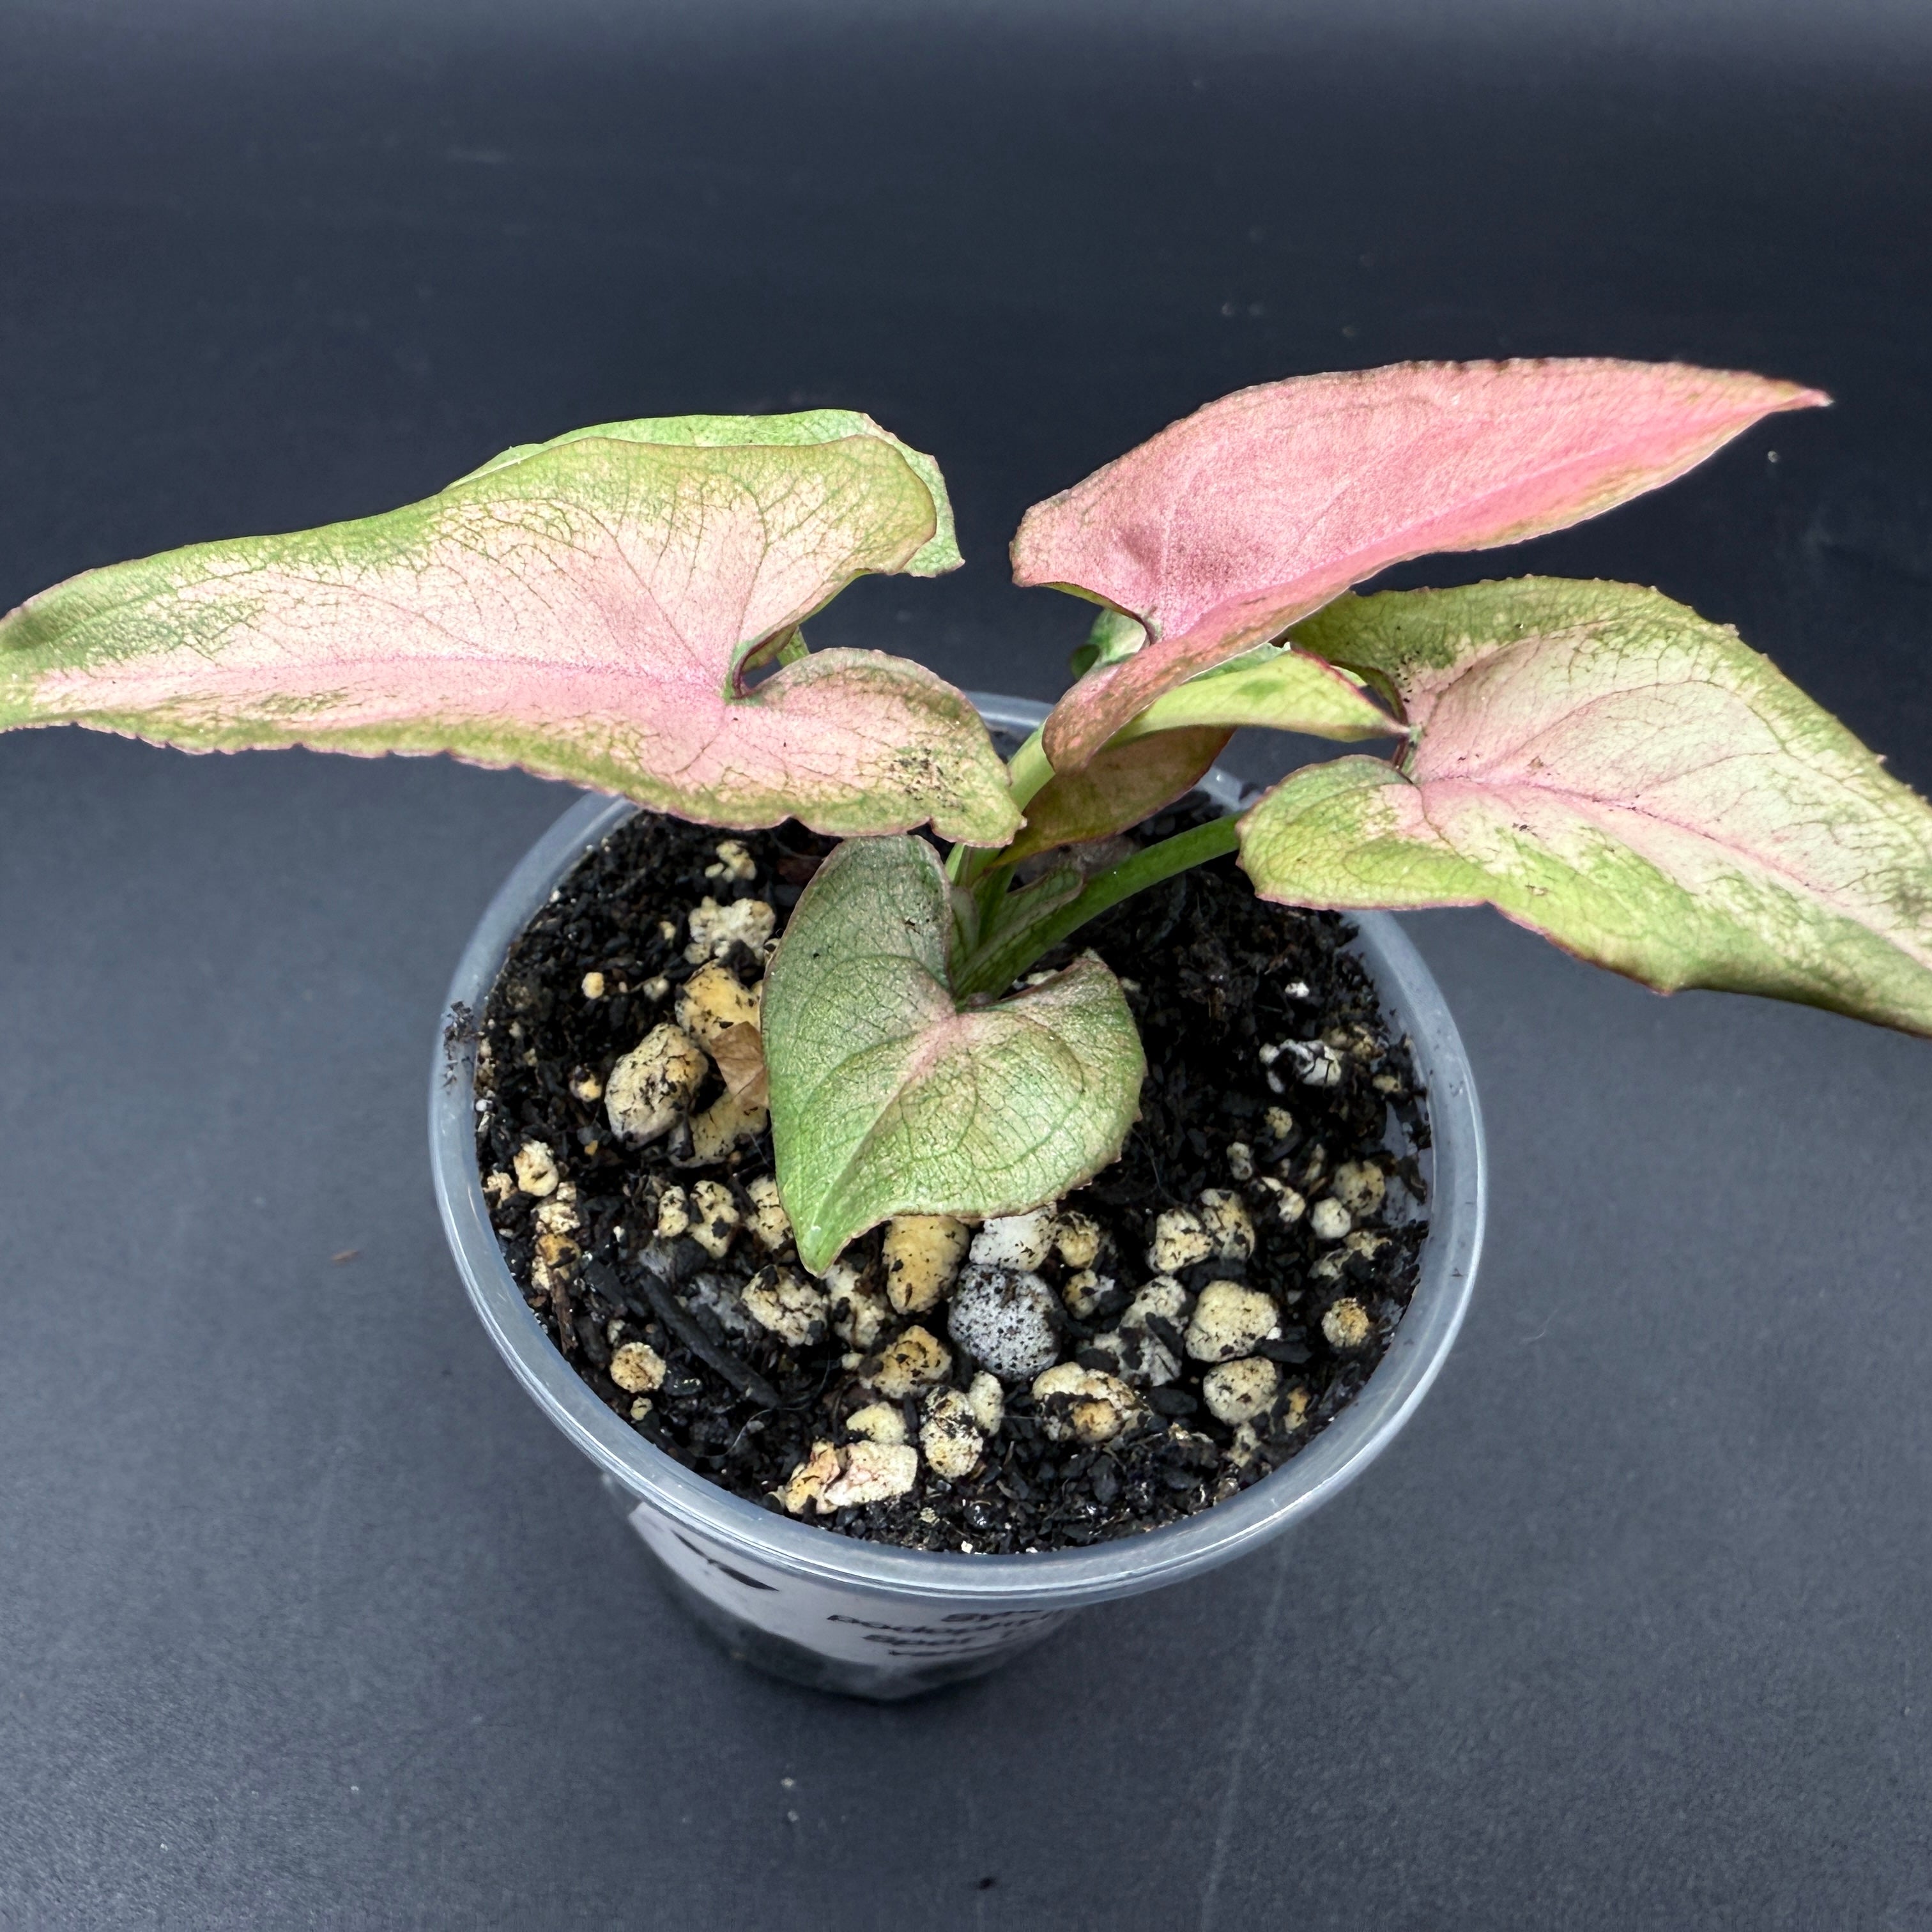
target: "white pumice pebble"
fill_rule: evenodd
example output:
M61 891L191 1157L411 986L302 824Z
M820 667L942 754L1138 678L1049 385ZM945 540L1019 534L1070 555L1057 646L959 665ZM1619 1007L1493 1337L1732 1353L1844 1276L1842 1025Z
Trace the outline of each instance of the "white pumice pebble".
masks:
M1238 1182L1246 1183L1253 1179L1255 1171L1252 1147L1246 1142L1235 1142L1229 1144L1226 1150L1227 1164L1232 1177Z
M614 1350L620 1344L628 1326L623 1320L614 1318L605 1324L605 1335L608 1345Z
M1090 1346L1113 1355L1120 1378L1130 1383L1162 1388L1177 1378L1181 1366L1171 1350L1146 1329L1137 1327L1103 1333L1094 1337Z
M883 1292L870 1281L856 1264L842 1258L830 1264L823 1278L830 1305L833 1332L859 1351L868 1351L887 1324L891 1311Z
M1331 1248L1312 1262L1309 1270L1310 1280L1318 1284L1329 1283L1340 1280L1348 1256L1345 1246Z
M593 970L586 974L581 980L580 990L585 1000L594 1001L603 998L606 988L605 976L601 971Z
M1143 1328L1150 1316L1156 1316L1178 1327L1188 1307L1190 1297L1186 1288L1171 1276L1160 1275L1148 1282L1132 1295L1121 1316L1119 1325L1124 1330Z
M565 1234L574 1232L578 1226L578 1190L574 1183L561 1182L548 1198L541 1200L532 1214L533 1225L542 1234Z
M1342 1061L1334 1047L1327 1042L1286 1042L1280 1050L1282 1058L1291 1065L1296 1079L1303 1085L1316 1088L1330 1088L1340 1084L1342 1074Z
M682 1186L674 1185L665 1188L660 1197L654 1233L661 1239L672 1240L687 1232L691 1225L689 1198Z
M1279 1142L1290 1138L1296 1130L1293 1116L1286 1109L1278 1107L1269 1107L1264 1114L1264 1122L1271 1142Z
M998 1432L1004 1421L1004 1390L997 1377L982 1370L975 1374L968 1388L966 1397L976 1423L984 1435L990 1436Z
M603 1096L603 1084L593 1070L584 1067L574 1074L569 1083L569 1090L574 1097L586 1104L593 1104Z
M654 1028L635 1048L620 1058L613 1067L604 1094L606 1113L614 1132L628 1146L636 1148L666 1133L679 1121L704 1078L707 1064L701 1049L678 1027L666 1023Z
M560 1172L551 1150L545 1143L532 1138L523 1143L515 1152L512 1163L518 1187L524 1193L538 1198L551 1194L559 1185Z
M939 1476L950 1481L964 1478L977 1465L984 1451L985 1442L966 1395L952 1388L940 1388L930 1391L926 1398L918 1445L926 1464Z
M909 1444L891 1444L861 1442L838 1452L843 1466L839 1476L826 1486L817 1505L822 1514L844 1508L891 1500L908 1492L917 1480L919 1453Z
M1060 1351L1054 1318L1057 1310L1054 1293L1037 1274L971 1264L962 1272L949 1310L949 1330L953 1340L1004 1382L1017 1382L1033 1376L1057 1360Z
M1296 980L1284 982L1280 989L1284 998L1300 1002L1307 1001L1313 997L1311 988L1305 980Z
M676 923L667 918L660 918L657 923L658 936L665 942L669 943L676 940L679 929Z
M848 1418L845 1426L849 1432L874 1442L890 1444L903 1444L907 1439L907 1429L902 1410L896 1405L879 1401L864 1406Z
M1382 1168L1370 1161L1346 1162L1336 1168L1331 1185L1334 1195L1352 1215L1370 1214L1380 1208L1385 1196L1386 1184Z
M748 1024L755 1028L759 1023L760 1001L756 992L742 986L734 974L722 964L714 961L700 968L679 991L676 1006L676 1022L707 1051L712 1049L721 1036L734 1025Z
M1053 1231L1054 1246L1061 1262L1068 1268L1077 1270L1090 1269L1100 1255L1102 1231L1091 1216L1077 1210L1069 1210L1057 1216Z
M632 1401L628 1412L629 1419L634 1422L640 1422L652 1412L654 1406L648 1397L640 1396Z
M1232 1282L1219 1281L1209 1283L1201 1292L1184 1340L1187 1354L1196 1360L1209 1362L1226 1361L1250 1354L1258 1343L1280 1337L1279 1311L1269 1296Z
M650 1394L661 1387L666 1375L666 1364L656 1351L642 1342L627 1342L616 1349L610 1359L608 1371L613 1381L623 1390L633 1395Z
M744 1305L741 1282L711 1270L701 1270L690 1278L685 1288L685 1297L694 1309L707 1311L725 1331L736 1336L754 1337L760 1333L760 1325L754 1320Z
M1346 1352L1361 1347L1371 1336L1373 1325L1360 1302L1352 1297L1342 1297L1331 1304L1322 1318L1322 1333L1334 1348Z
M1308 1213L1310 1228L1318 1239L1326 1241L1341 1240L1350 1231L1353 1222L1348 1210L1340 1200L1330 1195L1317 1201Z
M814 1442L806 1459L795 1466L784 1484L775 1493L783 1508L790 1514L802 1514L820 1501L827 1486L840 1476L840 1464L837 1448L829 1441L822 1440Z
M760 1326L790 1347L800 1348L809 1345L823 1333L830 1309L827 1298L817 1285L790 1268L767 1265L753 1276L742 1292L745 1310Z
M1075 1364L1064 1364L1046 1370L1033 1382L1030 1394L1045 1414L1046 1432L1050 1439L1061 1441L1072 1438L1094 1444L1113 1439L1133 1417L1139 1404L1132 1389L1118 1378L1104 1372L1086 1370Z
M880 1244L886 1295L896 1312L920 1314L937 1306L957 1276L972 1235L967 1223L944 1215L902 1215L886 1221Z
M1273 1177L1264 1177L1261 1184L1268 1194L1275 1218L1283 1226L1291 1226L1300 1220L1306 1210L1306 1198L1293 1187Z
M922 1326L910 1326L866 1364L862 1372L864 1382L879 1395L890 1400L898 1400L945 1379L952 1369L951 1352Z
M1214 1243L1216 1256L1223 1262L1245 1262L1254 1252L1256 1232L1244 1202L1238 1194L1228 1190L1208 1189L1200 1196L1198 1216L1204 1232Z
M702 1112L691 1118L692 1161L697 1165L708 1165L722 1159L737 1143L755 1138L764 1132L770 1118L766 1106L747 1102L728 1090Z
M1156 1219L1154 1234L1147 1252L1148 1264L1160 1274L1171 1274L1214 1256L1217 1245L1194 1213L1183 1208L1164 1210Z
M721 842L716 848L717 865L706 867L706 876L724 878L735 882L748 883L756 878L757 866L747 848L740 841L728 839Z
M1278 1390L1280 1372L1276 1364L1263 1358L1249 1357L1222 1364L1208 1370L1202 1379L1202 1395L1210 1414L1231 1427L1250 1420L1270 1407Z
M653 1003L661 1002L668 994L670 988L670 982L664 976L655 976L644 982L640 989L643 996Z
M686 948L686 957L692 962L723 958L734 943L741 944L756 954L772 938L776 920L772 908L762 900L748 898L730 902L722 905L708 896L688 916L692 943Z
M740 1222L736 1204L729 1190L717 1181L699 1180L690 1191L690 1238L714 1258L722 1259L730 1247Z
M577 1190L574 1184L562 1181L550 1196L540 1200L531 1217L536 1233L532 1268L532 1284L544 1293L554 1293L560 1276L567 1274L570 1265L582 1252L574 1237L578 1228Z
M772 1175L759 1175L746 1184L746 1192L752 1204L753 1215L748 1226L757 1241L769 1252L777 1252L788 1245L793 1238L792 1227L782 1200L777 1182Z
M1391 1096L1401 1090L1403 1083L1400 1076L1390 1073L1374 1075L1370 1083L1374 1090L1386 1096Z
M1051 1205L1023 1213L986 1220L970 1240L970 1258L975 1264L1027 1272L1036 1269L1046 1259L1054 1245L1056 1216Z
M1102 1299L1113 1292L1116 1285L1114 1277L1097 1274L1091 1268L1071 1273L1063 1280L1060 1288L1061 1299L1069 1313L1080 1321L1089 1318L1096 1310Z
M497 1169L488 1175L483 1183L484 1191L493 1205L500 1205L512 1195L518 1191L516 1180L509 1172Z

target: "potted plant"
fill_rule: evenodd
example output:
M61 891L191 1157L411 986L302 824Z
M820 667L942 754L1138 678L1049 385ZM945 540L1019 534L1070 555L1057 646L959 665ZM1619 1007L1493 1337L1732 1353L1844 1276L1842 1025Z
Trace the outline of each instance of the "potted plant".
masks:
M1576 953L1652 985L1748 990L1932 1032L1932 812L1738 637L1650 590L1539 579L1358 597L1352 586L1399 560L1551 531L1670 479L1769 412L1826 400L1786 382L1676 366L1582 361L1400 368L1289 380L1222 398L1028 513L1013 545L1016 575L1100 606L1072 688L1047 716L964 695L904 659L806 646L801 625L862 571L934 574L959 561L938 467L860 415L683 418L609 424L509 451L422 504L314 532L209 544L76 578L0 622L0 726L79 722L199 749L285 745L512 763L596 790L506 886L460 969L438 1056L432 1137L445 1222L478 1310L524 1384L605 1470L686 1600L756 1660L832 1687L893 1696L986 1667L1078 1604L1151 1586L1226 1558L1333 1494L1400 1426L1454 1339L1480 1243L1480 1126L1452 1024L1383 908L1489 902ZM1242 724L1372 743L1241 800L1214 760Z

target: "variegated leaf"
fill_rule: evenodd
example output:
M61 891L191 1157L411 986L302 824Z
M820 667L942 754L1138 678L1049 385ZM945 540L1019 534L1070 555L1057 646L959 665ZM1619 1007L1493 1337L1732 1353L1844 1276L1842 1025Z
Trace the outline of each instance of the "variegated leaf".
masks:
M804 1265L820 1273L850 1239L896 1213L942 1213L975 1219L1030 1208L1088 1178L1117 1156L1136 1114L1145 1065L1131 1015L1114 976L1096 960L1083 959L1044 983L998 1004L958 1008L947 982L952 916L949 884L934 851L921 838L857 839L840 845L820 866L795 909L765 979L761 1021L779 1186Z
M1012 547L1016 581L1070 589L1132 615L1148 628L1149 642L1120 662L1095 668L1060 702L1046 725L1046 750L1057 770L1072 770L1090 758L1136 713L1184 680L1270 638L1375 572L1401 559L1514 542L1574 523L1676 477L1768 412L1824 402L1819 392L1757 376L1675 365L1580 359L1466 364L1420 364L1293 379L1240 392L1206 406L1027 514Z
M943 568L956 554L938 471L858 416L824 411L806 418L710 418L608 425L506 454L427 501L368 519L289 536L218 542L88 573L34 598L0 623L0 727L75 722L199 750L297 745L359 753L446 752L621 793L680 815L736 827L768 825L791 814L833 834L898 830L929 820L944 836L998 845L1018 824L1001 766L974 710L956 691L914 664L869 651L836 650L796 658L752 690L742 688L746 666L766 654L795 656L797 626L860 572Z
M1654 592L1622 585L1530 580L1341 600L1297 628L1296 642L1397 689L1417 735L1396 766L1356 756L1303 769L1254 806L1240 823L1242 862L1264 898L1339 909L1490 903L1580 956L1666 991L1699 986L1798 1000L1918 1033L1932 1033L1932 812L1847 731L1736 636Z

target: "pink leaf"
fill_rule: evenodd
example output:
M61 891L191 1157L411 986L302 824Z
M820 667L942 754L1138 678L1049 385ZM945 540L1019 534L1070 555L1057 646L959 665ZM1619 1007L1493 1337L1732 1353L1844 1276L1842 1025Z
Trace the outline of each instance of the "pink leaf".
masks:
M1297 772L1250 810L1240 824L1242 862L1264 898L1336 909L1489 903L1575 953L1665 991L1698 986L1799 1000L1919 1033L1932 1033L1932 812L1849 733L1736 636L1654 592L1622 585L1529 579L1458 589L1342 598L1297 628L1296 643L1396 688L1418 734L1398 765L1352 756Z
M1150 643L1122 662L1094 670L1062 700L1046 727L1046 750L1057 770L1078 767L1141 710L1178 682L1268 638L1390 562L1433 552L1482 548L1556 530L1676 477L1769 412L1825 404L1823 394L1786 382L1680 365L1577 359L1418 364L1301 377L1247 389L1209 404L1026 514L1012 547L1016 582L1075 590L1132 615L1148 628Z
M862 572L946 568L952 543L935 470L849 412L611 426L508 454L424 502L362 520L289 536L215 542L86 574L40 595L0 622L0 726L76 722L202 751L296 745L359 753L444 752L622 793L681 816L746 828L796 815L820 832L898 831L928 820L948 838L998 845L1018 824L1002 767L972 707L950 686L916 664L870 651L835 650L803 657L742 694L742 669Z

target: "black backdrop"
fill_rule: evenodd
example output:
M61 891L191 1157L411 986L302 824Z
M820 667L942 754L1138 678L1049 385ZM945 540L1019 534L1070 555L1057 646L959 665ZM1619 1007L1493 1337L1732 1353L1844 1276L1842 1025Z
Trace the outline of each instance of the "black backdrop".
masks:
M1663 1003L1476 913L1412 920L1466 1028L1486 1107L1496 1174L1490 1256L1456 1354L1407 1434L1361 1484L1287 1544L1214 1577L1090 1616L995 1680L910 1708L830 1703L736 1672L664 1606L585 1466L512 1386L464 1307L430 1204L420 1113L436 1006L458 946L498 878L567 799L557 788L433 761L202 759L64 731L0 739L0 1922L16 1925L1390 1926L1932 1926L1932 1424L1929 1049L1820 1015L1696 995ZM856 405L942 460L970 563L935 584L861 584L814 634L910 652L965 685L1052 696L1080 607L1006 582L1003 547L1021 509L1199 401L1250 380L1409 357L1602 352L1754 368L1827 387L1836 409L1772 424L1672 490L1517 553L1405 571L1412 581L1534 567L1653 582L1751 638L1924 788L1932 783L1932 23L1911 6L778 6L16 4L0 13L0 604L85 566L194 538L356 515L430 490L507 443L626 414Z

